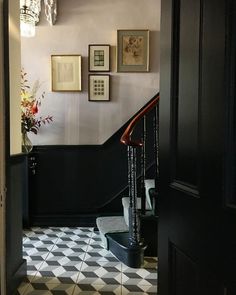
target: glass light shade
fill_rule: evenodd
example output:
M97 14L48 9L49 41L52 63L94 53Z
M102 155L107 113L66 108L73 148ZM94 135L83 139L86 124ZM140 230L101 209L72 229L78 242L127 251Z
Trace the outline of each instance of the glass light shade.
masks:
M35 35L35 23L33 22L25 22L21 20L20 24L21 36L26 37L34 37Z
M20 0L20 8L22 11L22 8L27 10L30 14L31 15L33 15L35 20L35 23L38 23L39 21L39 15L41 11L41 0Z
M35 36L35 26L36 24L39 20L39 15L41 8L40 0L21 0L20 3L20 10L21 36L26 37L31 37Z

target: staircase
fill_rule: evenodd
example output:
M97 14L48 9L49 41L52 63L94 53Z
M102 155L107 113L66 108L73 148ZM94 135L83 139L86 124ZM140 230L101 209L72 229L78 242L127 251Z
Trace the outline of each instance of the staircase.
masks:
M158 222L157 203L157 188L159 172L158 165L158 124L159 102L159 93L151 99L147 106L138 113L130 123L121 138L121 143L127 146L128 175L129 197L122 197L123 212L123 216L109 216L97 218L96 222L105 248L109 250L121 261L130 267L139 268L143 264L144 256L157 256L157 226ZM154 154L154 171L152 179L146 179L147 166L146 161L148 155L146 150ZM135 129L141 128L141 138L136 139L132 139L135 134ZM151 136L153 140L152 148L150 150L150 143L147 149L147 136ZM148 128L147 120L152 112L152 126Z

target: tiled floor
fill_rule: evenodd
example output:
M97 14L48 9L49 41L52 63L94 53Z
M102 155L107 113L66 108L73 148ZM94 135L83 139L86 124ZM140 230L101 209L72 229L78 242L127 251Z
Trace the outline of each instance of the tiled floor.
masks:
M34 295L65 294L73 295L82 294L116 294L120 295L133 294L157 294L157 280L156 259L152 258L146 258L144 267L140 269L133 269L128 267L119 261L108 251L103 248L101 242L98 232L94 231L93 228L68 228L32 228L32 230L24 232L23 242L24 258L27 259L27 280L18 288L18 294L23 295L30 294Z

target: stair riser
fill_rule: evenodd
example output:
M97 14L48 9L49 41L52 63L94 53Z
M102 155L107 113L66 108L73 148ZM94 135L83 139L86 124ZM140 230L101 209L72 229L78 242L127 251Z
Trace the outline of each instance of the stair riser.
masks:
M140 246L129 248L127 246L127 248L117 243L112 239L108 236L108 247L109 249L118 259L129 267L134 268L139 268L143 265L144 259L144 252L146 247L144 246Z
M158 247L158 221L158 217L156 216L141 216L140 219L140 231L141 239L143 239L144 240L146 245L147 245L147 249L145 251L145 256L157 257Z

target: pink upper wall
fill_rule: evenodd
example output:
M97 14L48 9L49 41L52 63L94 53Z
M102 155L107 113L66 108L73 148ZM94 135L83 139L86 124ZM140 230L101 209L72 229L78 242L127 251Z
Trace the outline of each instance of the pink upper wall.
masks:
M58 18L55 26L50 27L42 13L41 21L36 29L36 37L28 39L22 38L21 46L22 50L22 66L28 74L28 78L33 82L39 78L42 83L41 90L45 92L45 98L40 109L42 115L50 114L54 116L54 123L41 128L39 134L30 136L35 145L74 144L100 144L105 141L118 129L159 90L159 47L160 25L160 0L67 0L58 2ZM117 29L150 29L150 73L116 73L116 37ZM111 73L111 102L88 102L88 44L111 44L111 62L112 66ZM51 92L51 79L50 58L51 54L82 54L82 92L70 93Z

